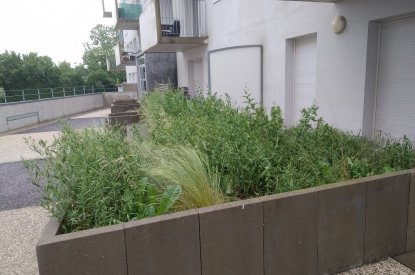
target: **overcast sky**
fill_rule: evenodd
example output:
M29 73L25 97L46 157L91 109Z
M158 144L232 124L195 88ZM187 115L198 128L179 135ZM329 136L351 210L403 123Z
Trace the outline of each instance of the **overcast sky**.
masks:
M40 55L46 55L51 57L55 63L57 63L65 60L73 64L82 62L83 47L83 43L88 41L89 37L89 31L98 23L110 25L114 24L112 18L103 18L101 0L0 0L0 54L6 50L21 53L37 52Z

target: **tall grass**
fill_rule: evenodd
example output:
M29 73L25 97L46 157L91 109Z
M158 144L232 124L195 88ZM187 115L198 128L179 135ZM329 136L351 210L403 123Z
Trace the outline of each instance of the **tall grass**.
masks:
M176 208L182 210L203 207L222 203L226 200L219 187L220 178L216 171L211 169L206 156L194 149L182 146L164 150L159 153L159 161L153 166L148 169L148 176L159 186L180 186L181 194Z

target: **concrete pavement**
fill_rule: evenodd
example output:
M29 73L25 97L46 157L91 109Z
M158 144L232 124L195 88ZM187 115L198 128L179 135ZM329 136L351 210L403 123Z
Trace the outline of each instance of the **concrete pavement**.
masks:
M38 274L35 247L42 231L48 220L48 212L39 206L41 194L41 190L32 184L28 172L21 162L21 158L35 160L40 156L31 150L25 142L25 138L31 137L37 141L41 139L49 143L59 136L61 127L59 122L55 121L49 123L26 128L4 134L0 136L0 275L20 274L24 275ZM91 112L76 115L66 118L66 122L72 127L78 129L102 125L106 115L110 112L108 108Z

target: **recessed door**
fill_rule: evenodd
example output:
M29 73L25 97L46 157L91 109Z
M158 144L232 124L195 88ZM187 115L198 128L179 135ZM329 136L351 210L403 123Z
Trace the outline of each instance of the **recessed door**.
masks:
M383 23L381 23L380 29L378 70L374 131L378 134L399 138L405 135L410 139L415 140L415 17L410 17Z
M301 110L309 107L313 105L315 101L316 89L316 63L317 41L316 35L313 35L302 38L294 39L294 47L293 68L294 72L293 87L293 94L294 104L293 108L294 114L293 116L296 123L301 117Z

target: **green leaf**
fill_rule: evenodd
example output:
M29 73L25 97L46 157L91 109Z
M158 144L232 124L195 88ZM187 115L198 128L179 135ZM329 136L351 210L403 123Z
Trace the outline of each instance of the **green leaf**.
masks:
M176 185L169 185L163 194L161 198L159 206L157 210L157 215L166 214L173 206L179 198L181 193L181 187Z

